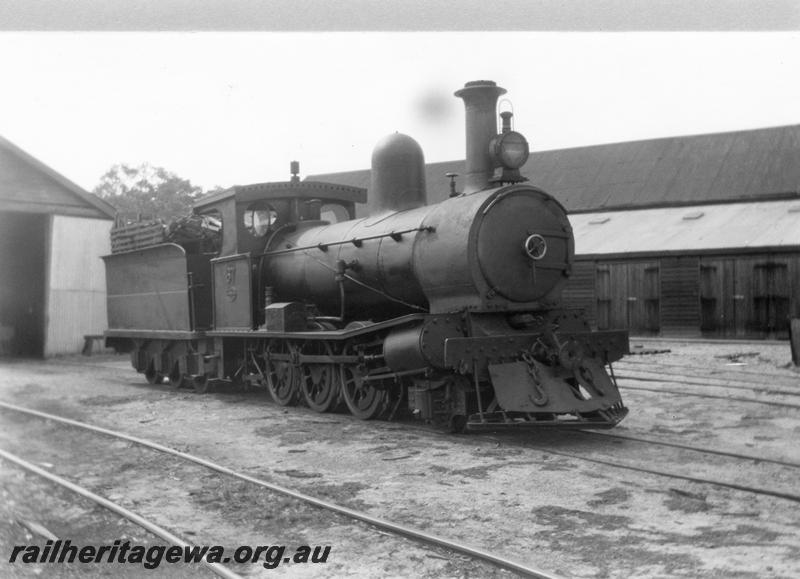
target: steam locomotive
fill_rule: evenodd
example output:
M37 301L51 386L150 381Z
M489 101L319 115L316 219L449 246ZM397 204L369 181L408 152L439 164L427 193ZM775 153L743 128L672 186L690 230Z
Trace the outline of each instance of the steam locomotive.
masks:
M629 351L626 331L591 331L581 311L560 307L560 294L570 274L575 242L565 208L549 194L529 184L519 171L530 153L526 139L511 128L511 112L501 112L501 130L497 132L497 100L506 91L490 81L475 81L455 93L466 105L466 172L463 192L451 181L451 197L437 204L426 204L425 166L420 146L408 136L393 133L373 150L370 189L300 179L294 162L291 181L237 186L205 197L195 204L194 215L205 223L222 224L217 242L161 243L106 255L109 328L106 343L131 352L132 366L150 382L205 391L210 384L240 383L267 388L277 405L304 403L318 413L345 406L359 420L407 410L422 420L447 426L453 430L509 427L612 427L627 415L610 366ZM356 203L367 203L368 216L356 219Z

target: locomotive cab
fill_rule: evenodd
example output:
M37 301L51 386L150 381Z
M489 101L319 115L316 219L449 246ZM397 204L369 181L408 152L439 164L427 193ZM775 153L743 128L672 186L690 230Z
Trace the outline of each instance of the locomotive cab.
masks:
M195 203L194 212L203 215L209 214L218 215L223 224L220 257L263 251L267 237L280 228L301 222L327 220L341 221L355 218L355 203L364 203L366 199L366 189L319 182L293 180L288 182L268 183L238 186L207 196Z

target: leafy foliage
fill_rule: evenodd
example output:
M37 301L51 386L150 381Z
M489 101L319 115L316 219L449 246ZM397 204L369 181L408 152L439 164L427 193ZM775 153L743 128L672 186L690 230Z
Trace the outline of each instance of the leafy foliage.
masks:
M145 163L137 166L122 164L113 165L102 177L99 183L92 192L112 204L119 213L135 216L155 218L167 221L189 213L195 199L204 192L201 188L163 168Z

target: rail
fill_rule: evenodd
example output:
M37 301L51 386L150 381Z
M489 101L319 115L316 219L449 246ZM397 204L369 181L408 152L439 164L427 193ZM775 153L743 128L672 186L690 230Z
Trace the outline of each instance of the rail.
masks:
M0 459L13 463L22 468L88 499L121 516L152 533L172 545L184 548L191 548L192 545L163 528L114 502L92 492L87 489L49 472L7 451L0 449ZM229 579L244 579L240 576L220 564L207 561L204 554L200 562L217 575Z
M458 542L438 537L423 531L385 520L259 479L232 470L226 467L196 456L176 450L155 442L70 419L0 401L0 408L17 412L76 427L119 439L124 440L162 452L205 467L209 469L256 485L318 507L368 524L391 533L410 538L422 543L436 546L496 565L498 567L529 577L540 579L555 579L559 576L493 554Z

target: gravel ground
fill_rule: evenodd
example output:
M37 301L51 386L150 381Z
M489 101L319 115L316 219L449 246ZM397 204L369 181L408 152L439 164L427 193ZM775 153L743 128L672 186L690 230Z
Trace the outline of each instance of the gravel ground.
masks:
M638 466L798 492L793 478L769 463L700 458L675 449L587 435L548 433L494 433L453 436L408 424L357 421L344 414L316 414L304 408L277 408L262 392L228 391L200 395L148 384L131 369L126 357L108 354L41 361L0 361L0 399L145 437L213 460L233 469L385 518L470 544L566 577L800 577L800 540L797 502L631 470ZM288 564L269 570L260 565L233 567L247 576L372 576L471 577L498 576L497 569L386 534L326 512L150 451L81 431L0 411L0 448L17 453L134 510L192 542L213 545L332 545L325 564ZM799 462L800 410L793 408L622 389L631 413L614 432ZM4 463L0 467L0 553L9 554L13 544L44 543L19 523L32 520L77 544L111 544L116 538L146 545L162 544L161 540L70 494ZM761 343L733 344L631 340L635 354L618 371L629 371L643 362L697 367L687 372L800 389L800 375L791 365L788 344ZM137 576L144 571L135 565L3 565L1 576ZM200 567L163 564L148 576L195 576ZM586 459L609 460L618 466L603 465Z
M631 339L631 355L624 360L634 360L643 351L654 350L661 352L652 357L656 362L705 368L709 371L726 371L737 372L743 377L759 372L790 378L800 378L800 369L792 365L789 343L782 341L761 342L685 340Z

